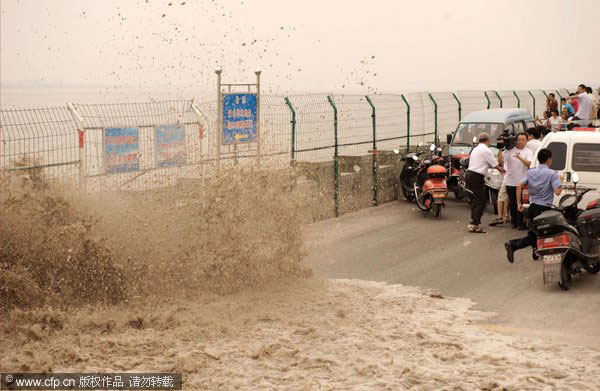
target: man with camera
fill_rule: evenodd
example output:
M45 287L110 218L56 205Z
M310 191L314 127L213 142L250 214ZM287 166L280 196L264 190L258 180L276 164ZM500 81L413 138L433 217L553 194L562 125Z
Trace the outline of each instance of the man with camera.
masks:
M539 162L539 166L531 170L527 171L525 176L520 180L517 186L517 192L518 210L522 213L523 207L521 200L522 189L524 185L528 185L530 203L529 210L529 222L546 210L550 210L554 199L554 195L560 195L562 190L561 185L561 181L556 171L550 169L552 162L552 153L550 149L544 148L539 150L537 157ZM507 258L510 263L514 263L514 251L531 246L533 246L533 258L538 259L535 253L537 241L537 237L534 231L530 230L527 236L520 239L511 240L505 243L505 247L507 252Z
M525 133L521 133L516 136L515 142L512 137L505 137L504 145L505 149L502 153L504 162L504 167L506 171L506 189L509 200L509 207L511 218L512 228L522 230L526 230L523 220L523 215L518 209L518 204L521 200L517 198L517 185L521 179L525 177L533 159L533 152L528 148L526 148L527 140Z
M471 205L471 219L468 228L469 232L474 233L487 233L479 227L486 205L485 175L489 168L495 168L504 173L503 169L499 164L490 148L490 137L488 133L483 132L478 135L479 144L471 151L468 169L466 176L466 186L473 194L473 201Z

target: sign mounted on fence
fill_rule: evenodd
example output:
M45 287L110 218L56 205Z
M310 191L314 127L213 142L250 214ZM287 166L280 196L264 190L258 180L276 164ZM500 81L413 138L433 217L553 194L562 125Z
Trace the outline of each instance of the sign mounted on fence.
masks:
M228 144L245 143L255 141L257 132L257 95L254 93L228 93L223 95L223 144Z
M186 140L185 127L182 125L176 125L161 125L156 128L155 139L155 161L156 167L165 167L180 166L186 164L187 157L186 148Z
M104 132L104 160L106 173L122 173L139 171L140 167L139 154L139 128L106 128Z

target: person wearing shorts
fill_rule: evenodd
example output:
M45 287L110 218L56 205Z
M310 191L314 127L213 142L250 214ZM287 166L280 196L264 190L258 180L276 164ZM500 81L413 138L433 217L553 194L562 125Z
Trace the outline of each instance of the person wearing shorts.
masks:
M490 226L494 226L502 224L506 222L510 221L508 206L509 208L509 201L508 194L506 188L505 177L499 190L497 204L498 215L497 219L489 223Z

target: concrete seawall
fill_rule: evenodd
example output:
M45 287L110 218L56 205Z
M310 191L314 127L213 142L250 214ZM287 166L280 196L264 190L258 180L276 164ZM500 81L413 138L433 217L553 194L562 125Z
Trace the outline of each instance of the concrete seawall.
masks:
M374 193L373 160L372 154L361 156L339 156L339 213L342 214L373 206L374 202ZM311 212L310 217L313 222L335 216L335 209L334 196L335 190L334 161L326 162L296 162L294 166L297 171L299 189L310 197L311 205L307 205ZM378 168L377 183L379 204L397 199L399 194L398 187L398 178L403 164L393 152L380 150L376 155L376 161Z

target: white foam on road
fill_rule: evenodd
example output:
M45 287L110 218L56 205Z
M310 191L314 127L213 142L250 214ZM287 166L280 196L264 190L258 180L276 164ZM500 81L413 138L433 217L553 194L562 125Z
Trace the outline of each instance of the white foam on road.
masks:
M410 287L355 280L335 280L319 281L308 279L256 292L244 292L227 296L204 296L200 298L141 305L133 303L116 311L112 309L81 310L63 315L63 330L49 332L37 325L38 337L33 337L15 324L10 339L2 338L7 354L0 358L0 368L4 371L18 369L37 370L49 367L54 371L180 371L184 373L185 389L387 389L391 390L408 389L432 390L445 389L555 389L594 390L600 388L600 351L494 333L476 325L491 315L471 310L472 303L466 299L447 298Z

